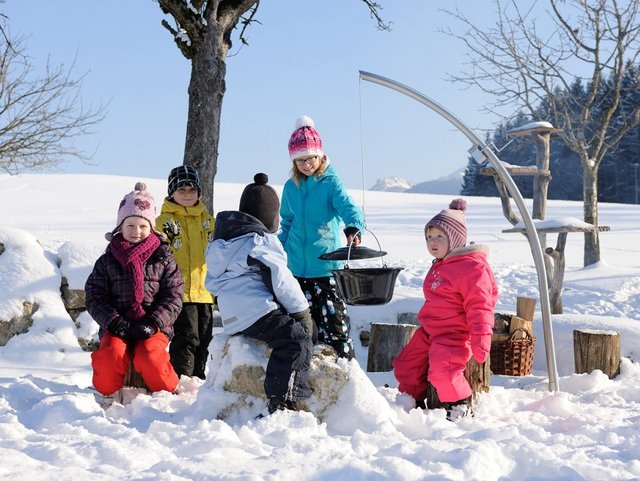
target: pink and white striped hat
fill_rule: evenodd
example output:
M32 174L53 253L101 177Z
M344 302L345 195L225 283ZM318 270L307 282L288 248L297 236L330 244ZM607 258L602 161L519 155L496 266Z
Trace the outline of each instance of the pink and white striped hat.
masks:
M438 228L447 235L449 242L449 251L463 247L467 241L467 230L464 212L466 210L467 204L465 200L461 198L456 198L451 201L449 208L443 210L431 219L425 226L425 234L428 227L432 226Z
M301 116L296 121L296 127L290 138L288 145L289 154L292 161L297 158L309 156L324 156L322 145L322 141L318 133L315 129L314 121L309 116Z

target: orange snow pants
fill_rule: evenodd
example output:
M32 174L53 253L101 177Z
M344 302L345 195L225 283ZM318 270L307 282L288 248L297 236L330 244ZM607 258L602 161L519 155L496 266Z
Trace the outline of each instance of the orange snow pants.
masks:
M134 357L133 361L135 370L139 372L145 383L152 392L165 390L173 393L178 383L178 378L170 362L170 356L167 350L169 341L166 335L161 332L158 332L148 339L137 341L133 347ZM93 371L93 384L96 390L104 395L111 395L123 387L125 377L131 362L130 354L127 352L128 344L123 340L106 332L100 339L100 348L91 354Z

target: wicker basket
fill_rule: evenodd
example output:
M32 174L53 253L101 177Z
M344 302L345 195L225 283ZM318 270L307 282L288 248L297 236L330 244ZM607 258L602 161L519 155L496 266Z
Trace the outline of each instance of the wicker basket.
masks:
M525 329L517 329L510 334L506 340L492 342L490 354L490 364L492 373L498 375L522 376L530 374L532 370L536 338L532 336L530 332ZM524 336L521 340L516 338L521 330Z

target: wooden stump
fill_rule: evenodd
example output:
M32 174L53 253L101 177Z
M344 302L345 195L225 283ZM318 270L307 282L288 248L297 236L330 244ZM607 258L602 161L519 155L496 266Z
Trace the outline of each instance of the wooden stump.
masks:
M418 328L418 326L407 324L380 324L372 323L371 328L368 353L367 368L367 372L388 372L393 370L392 361L400 352L409 341L414 333Z
M490 359L488 359L481 365L472 357L468 362L464 372L465 377L469 383L472 389L472 399L474 400L479 392L488 392L490 389L490 378L491 374L490 365ZM427 408L432 409L437 409L443 407L440 401L436 390L430 382L428 384L427 396L425 400Z
M573 330L575 371L577 373L590 373L595 369L599 369L611 379L615 377L620 371L621 356L620 351L620 334L613 331Z
M131 362L130 362L127 374L125 376L124 383L124 387L143 388L149 390L145 383L140 373L135 370L133 362L134 354L133 348L128 349L130 356Z

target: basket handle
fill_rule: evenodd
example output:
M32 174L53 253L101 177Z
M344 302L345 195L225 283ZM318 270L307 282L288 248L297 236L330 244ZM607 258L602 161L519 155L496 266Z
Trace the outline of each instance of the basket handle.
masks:
M353 244L353 239L352 241L348 246L348 254L347 259L345 263L345 268L349 268L348 264L350 260L350 255ZM364 229L368 232L371 233L377 242L379 251L382 251L380 243L378 239L373 232L365 227ZM382 268L387 267L385 263L384 262L384 256L381 256L381 258ZM354 237L361 233L361 230L358 230L354 236Z
M523 331L525 334L525 339L529 340L533 339L533 337L531 333L526 329L522 328L516 328L509 336L506 341L508 343L512 343L514 340L515 335L519 332L517 331Z

